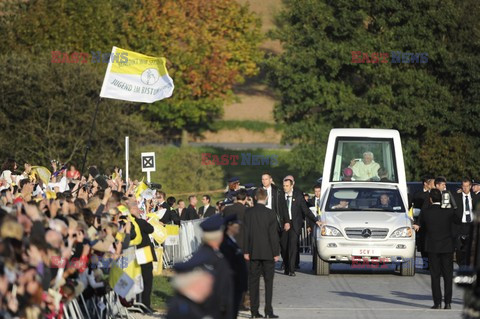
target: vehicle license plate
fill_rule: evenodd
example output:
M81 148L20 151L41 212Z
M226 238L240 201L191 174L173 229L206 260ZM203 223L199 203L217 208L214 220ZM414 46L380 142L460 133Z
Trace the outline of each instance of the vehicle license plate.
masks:
M381 256L381 254L379 250L378 249L366 248L362 248L360 249L354 249L352 253L352 256Z

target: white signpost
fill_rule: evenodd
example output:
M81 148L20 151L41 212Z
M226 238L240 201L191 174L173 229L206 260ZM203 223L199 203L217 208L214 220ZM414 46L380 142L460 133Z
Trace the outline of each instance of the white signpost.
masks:
M147 172L147 182L150 183L151 181L150 173L155 171L156 170L155 159L155 153L153 152L148 152L144 153L141 153L141 160L142 172Z

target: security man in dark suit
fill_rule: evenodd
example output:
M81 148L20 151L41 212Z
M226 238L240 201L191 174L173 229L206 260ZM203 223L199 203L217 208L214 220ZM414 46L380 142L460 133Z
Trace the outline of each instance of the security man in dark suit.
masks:
M267 192L266 207L272 209L276 216L277 220L279 236L279 240L281 238L281 234L283 230L282 218L279 207L279 200L281 192L278 188L273 182L272 176L268 173L264 173L261 178L262 186Z
M284 194L280 201L280 206L284 227L281 240L285 267L284 273L291 276L295 276L295 266L298 247L298 240L306 217L321 227L322 224L310 210L307 205L302 192L293 188L294 181L292 176L286 176L283 181Z
M244 236L244 222L245 210L248 208L244 205L246 204L247 193L245 189L241 189L237 191L236 198L236 202L233 204L225 207L222 212L223 216L227 218L232 215L235 215L240 222L240 229L238 234L234 235L237 244L243 252Z
M413 205L413 210L421 210L417 217L414 217L414 223L418 225L419 223L419 217L421 213L422 209L426 209L430 204L430 190L435 187L434 182L434 176L427 176L422 179L423 189L418 191L413 194L411 201ZM428 269L428 254L426 253L424 248L425 238L424 230L420 229L417 233L416 240L417 252L418 250L421 254L423 262L423 269Z
M232 271L228 262L220 251L220 246L223 241L224 231L224 222L223 217L219 214L215 214L201 223L200 226L203 231L202 238L203 242L191 258L198 258L198 255L205 256L206 260L204 266L212 270L214 274L214 281L213 292L209 298L205 301L204 306L207 313L215 319L229 319L233 318L233 278Z
M273 211L265 206L267 194L266 190L259 188L256 193L257 204L252 207L247 209L245 213L245 221L244 258L250 262L248 275L252 318L264 318L259 312L259 284L260 276L263 275L265 286L265 318L279 318L273 312L272 302L273 290L273 283L275 263L279 259L280 251L276 217Z
M457 204L457 213L462 217L461 222L456 228L456 232L455 236L456 240L456 261L459 266L469 266L469 253L472 245L473 229L473 223L476 217L475 214L476 213L475 208L477 206L478 198L471 190L472 181L467 178L462 180L462 192L454 194L455 201Z
M461 219L457 211L451 208L442 208L442 193L437 189L430 190L430 198L431 206L422 212L420 216L420 226L414 225L415 230L423 228L425 235L425 250L428 254L431 277L431 285L434 304L432 309L441 309L442 295L440 284L440 278L442 275L444 279L445 305L445 309L451 309L453 277L453 253L454 249L452 228L454 223L459 223Z
M207 218L215 214L217 212L216 211L215 207L211 205L211 199L209 195L203 195L202 199L202 203L205 204L199 210L198 215L199 213L200 218Z
M198 254L187 262L174 264L173 268L176 273L172 280L172 285L177 293L169 300L168 305L167 319L203 319L208 318L207 313L202 304L210 295L213 289L214 277L210 270L206 269L204 266L207 261L205 255Z
M226 259L228 261L233 272L234 290L233 318L237 317L243 294L248 290L248 272L243 253L238 244L235 236L238 235L242 226L240 222L235 214L230 214L225 219L225 230L224 239L220 247L220 250Z
M189 202L189 206L185 209L182 212L180 218L182 220L186 220L186 221L190 220L199 219L199 217L196 209L197 199L195 195L190 195L188 198Z

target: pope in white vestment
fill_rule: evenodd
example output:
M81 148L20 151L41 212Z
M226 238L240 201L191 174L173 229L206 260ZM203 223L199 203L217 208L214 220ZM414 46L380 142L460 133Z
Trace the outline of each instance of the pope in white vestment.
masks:
M369 152L365 152L363 155L363 160L361 161L352 160L350 166L353 171L353 179L357 181L379 180L378 172L380 165L374 161L373 153Z

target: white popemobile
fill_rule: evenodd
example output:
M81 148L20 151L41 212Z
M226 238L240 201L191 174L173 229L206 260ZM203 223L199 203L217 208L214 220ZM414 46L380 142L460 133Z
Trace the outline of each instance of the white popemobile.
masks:
M325 225L315 228L316 250L315 271L317 275L329 275L331 263L365 263L369 265L381 265L389 263L399 263L401 276L411 276L415 275L415 233L412 227L412 222L408 215L407 189L403 156L399 131L394 130L378 129L332 129L329 136L323 172L321 202L321 214L320 219Z

